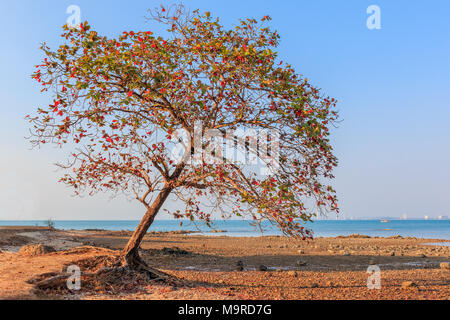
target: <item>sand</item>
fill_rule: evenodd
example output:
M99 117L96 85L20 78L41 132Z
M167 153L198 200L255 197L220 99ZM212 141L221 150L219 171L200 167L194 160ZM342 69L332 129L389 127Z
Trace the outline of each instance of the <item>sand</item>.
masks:
M236 299L450 299L450 270L440 269L440 263L450 261L450 247L427 244L444 242L438 239L421 239L396 237L386 238L359 236L328 238L318 238L312 241L300 241L282 237L250 237L204 236L192 234L162 233L153 233L146 236L142 245L141 254L148 264L175 276L185 284L176 286L150 282L135 282L123 287L120 292L113 288L98 289L85 285L80 291L68 292L37 292L28 281L42 274L64 271L65 265L101 256L113 256L124 246L130 234L126 231L113 232L96 230L84 231L65 231L36 227L0 227L0 299L7 299ZM23 244L41 243L52 247L58 251L37 256L24 256L17 253ZM381 289L367 289L368 265L377 265L381 271ZM416 285L402 289L402 284L409 280ZM243 271L236 271L239 260L243 266ZM267 271L260 271L262 264Z

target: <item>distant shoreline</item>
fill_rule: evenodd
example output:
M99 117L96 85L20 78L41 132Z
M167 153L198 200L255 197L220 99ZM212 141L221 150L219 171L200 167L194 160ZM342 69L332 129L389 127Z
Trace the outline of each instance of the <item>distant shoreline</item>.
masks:
M330 237L347 236L354 233L376 237L388 237L395 236L450 240L450 220L392 220L384 223L378 220L318 220L312 223L305 225L314 232L314 237ZM174 232L182 234L200 234L216 236L225 235L233 237L253 237L282 235L279 229L266 221L262 225L264 233L245 220L214 220L212 229L199 222L195 224L189 221L171 220L155 220L148 232ZM138 224L139 220L52 220L51 223L55 228L63 230L97 230L120 231L133 231ZM0 220L0 226L10 226L14 225L27 226L46 226L49 222L45 220Z

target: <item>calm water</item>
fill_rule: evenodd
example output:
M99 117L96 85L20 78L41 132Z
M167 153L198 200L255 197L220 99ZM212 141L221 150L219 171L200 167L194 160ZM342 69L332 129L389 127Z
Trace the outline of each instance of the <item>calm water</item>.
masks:
M435 239L443 239L450 240L450 220L393 220L386 223L382 223L378 220L321 220L307 225L313 230L316 237L324 237L346 235L357 233L372 236L389 236L396 235ZM226 230L226 233L211 233L211 229L202 224L195 225L189 221L184 221L182 226L180 226L180 221L170 220L156 220L151 227L149 231L201 230L203 234L207 234L235 236L260 236L261 232L246 221L239 220L215 221L213 227L220 230ZM134 230L139 221L96 221L92 220L80 221L54 220L55 227L59 229L78 229ZM24 225L35 226L44 226L46 222L41 220L27 221L0 221L0 226ZM269 223L263 223L263 235L280 235L279 231Z

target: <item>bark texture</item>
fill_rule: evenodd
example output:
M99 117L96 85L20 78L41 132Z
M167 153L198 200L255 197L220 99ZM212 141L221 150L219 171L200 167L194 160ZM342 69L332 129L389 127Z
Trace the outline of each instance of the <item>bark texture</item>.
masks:
M149 268L139 255L138 251L143 238L147 232L147 231L153 222L157 214L165 201L170 194L172 190L170 187L165 187L159 194L147 211L123 250L123 254L124 264L128 267L135 270L145 271L149 271Z

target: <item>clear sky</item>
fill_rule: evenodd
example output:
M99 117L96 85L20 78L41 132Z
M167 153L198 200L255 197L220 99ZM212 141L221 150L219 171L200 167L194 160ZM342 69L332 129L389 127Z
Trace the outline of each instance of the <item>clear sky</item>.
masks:
M338 99L342 122L333 137L336 153L340 161L334 184L339 196L342 215L349 217L399 216L404 213L411 217L436 216L450 213L450 1L357 0L330 1L267 1L255 0L201 1L184 1L187 7L209 11L226 25L231 26L241 18L253 17L258 18L268 14L273 18L271 25L281 34L280 58L290 63L312 83L322 88L324 93ZM40 106L48 105L50 98L40 94L40 88L29 76L41 59L39 44L45 40L52 48L60 43L61 28L69 16L65 11L70 4L80 6L82 21L87 20L98 33L114 36L125 30L144 30L161 31L157 24L145 22L146 10L159 5L161 1L82 1L42 0L38 1L2 0L0 6L0 151L0 219L140 219L144 209L122 197L112 200L106 195L93 198L72 198L71 190L58 183L58 174L52 164L68 153L48 147L40 150L31 150L23 137L27 134L27 124L22 118ZM377 5L381 10L381 29L369 30L365 24L369 15L365 12L369 5Z

